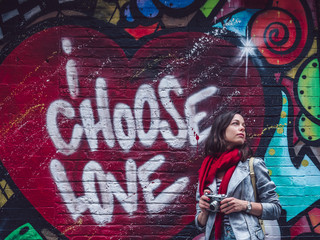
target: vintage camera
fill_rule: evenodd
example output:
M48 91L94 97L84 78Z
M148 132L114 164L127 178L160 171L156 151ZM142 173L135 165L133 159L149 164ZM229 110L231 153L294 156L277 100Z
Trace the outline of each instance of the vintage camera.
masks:
M225 194L214 194L206 192L205 194L210 200L209 199L210 207L210 211L215 212L219 212L220 206L220 202L227 197L226 196Z

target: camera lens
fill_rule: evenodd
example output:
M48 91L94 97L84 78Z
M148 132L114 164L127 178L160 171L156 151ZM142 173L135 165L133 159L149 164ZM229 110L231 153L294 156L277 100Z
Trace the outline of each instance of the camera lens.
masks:
M219 210L219 202L215 200L213 201L212 201L210 205L210 209L214 212L218 212Z

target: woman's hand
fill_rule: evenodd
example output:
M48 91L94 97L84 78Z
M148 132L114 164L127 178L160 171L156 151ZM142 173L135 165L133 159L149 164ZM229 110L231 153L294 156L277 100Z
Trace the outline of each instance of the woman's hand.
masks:
M220 211L223 213L228 214L236 212L245 211L247 210L248 201L242 200L232 197L228 198L227 198L221 201ZM250 214L258 217L261 216L263 208L261 203L251 202L251 206L252 208L250 212L248 213Z
M199 202L199 206L201 210L201 211L198 216L198 219L199 225L204 226L205 226L208 219L209 213L210 204L207 202L210 200L205 194L201 196ZM210 190L204 190L204 193L210 193Z
M227 198L221 201L220 210L221 212L225 214L229 214L231 213L245 211L247 208L247 201L236 199L238 198L231 197L229 198Z
M207 212L210 207L210 202L209 204L210 198L205 195L206 193L210 193L210 190L207 189L205 190L204 191L205 194L201 196L199 202L199 206L202 212Z

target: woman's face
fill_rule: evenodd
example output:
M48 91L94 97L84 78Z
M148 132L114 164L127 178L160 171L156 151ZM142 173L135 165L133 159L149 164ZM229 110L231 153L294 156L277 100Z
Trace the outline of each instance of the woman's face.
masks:
M243 117L239 114L235 114L229 125L226 129L225 134L225 140L227 141L228 145L228 149L230 149L236 146L243 145L245 141L246 137L245 127L245 123Z

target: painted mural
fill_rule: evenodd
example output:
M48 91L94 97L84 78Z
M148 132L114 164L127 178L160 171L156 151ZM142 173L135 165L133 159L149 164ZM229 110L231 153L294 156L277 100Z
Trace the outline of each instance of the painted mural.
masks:
M0 5L0 159L0 239L8 240L19 239L187 239L201 240L203 235L194 228L195 198L198 170L203 159L203 145L214 115L229 108L240 108L246 118L250 141L256 156L264 158L272 179L275 183L283 209L281 218L277 221L266 221L267 239L320 239L320 105L319 46L320 2L315 0L120 0L19 0L15 1L1 0Z

